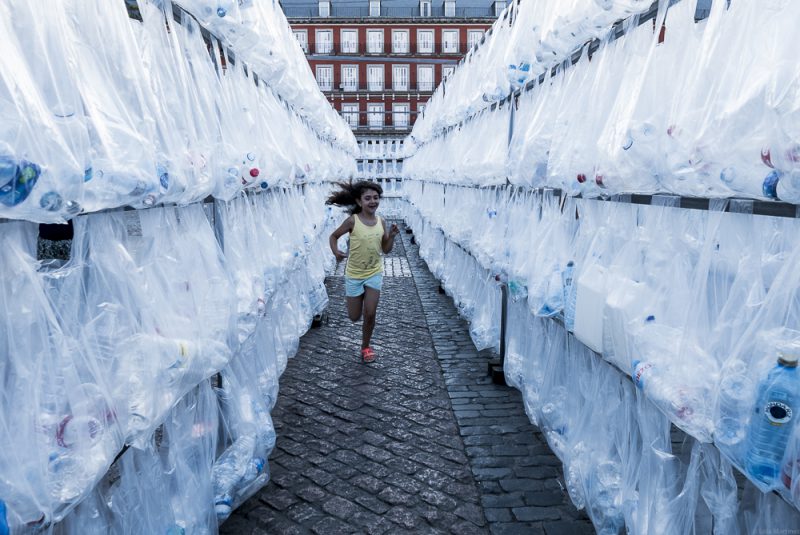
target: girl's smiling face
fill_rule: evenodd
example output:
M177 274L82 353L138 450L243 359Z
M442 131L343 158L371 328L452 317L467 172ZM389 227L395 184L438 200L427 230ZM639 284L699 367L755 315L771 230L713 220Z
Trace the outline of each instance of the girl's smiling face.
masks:
M364 213L368 215L374 215L380 203L380 194L376 190L368 189L364 189L358 202L359 205Z

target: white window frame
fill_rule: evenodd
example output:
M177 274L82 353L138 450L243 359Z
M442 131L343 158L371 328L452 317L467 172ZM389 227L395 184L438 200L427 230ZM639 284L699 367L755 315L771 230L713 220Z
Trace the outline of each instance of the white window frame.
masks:
M442 65L442 80L443 80L450 77L455 72L456 66L454 65Z
M385 90L385 68L383 64L371 64L367 66L367 91L376 91L380 92ZM373 73L380 73L380 79L378 84L373 76Z
M326 0L321 0L318 4L318 14L320 18L326 18L330 17L331 13L331 2Z
M317 29L315 32L315 53L320 54L331 54L333 51L333 29ZM328 47L326 48L321 47L322 39L320 39L320 35L329 34L330 38L328 43Z
M381 15L380 10L381 12L381 4L380 0L369 0L369 17L380 17Z
M358 30L351 28L340 29L340 49L342 54L358 54ZM346 47L346 43L345 36L347 34L354 34L354 38L351 43L348 39Z
M315 75L319 86L321 91L333 91L334 87L334 78L333 65L317 65ZM327 70L329 73L329 83L327 87L324 87L321 82L322 78L324 78L320 76L320 70Z
M293 34L299 45L305 54L308 54L309 51L308 46L308 29L303 29L301 30L293 30Z
M459 30L442 30L442 54L457 54L459 51ZM448 41L448 36L452 36L454 35L456 39Z
M431 6L431 2L428 0L421 0L420 5L420 16L423 17L431 17L431 13L432 9Z
M410 126L410 103L392 103L392 119L394 128L398 130L407 130ZM402 117L405 119L398 122L398 117Z
M392 54L410 54L410 31L407 29L391 29L392 37ZM405 40L403 49L398 49L398 40L396 36L400 35L405 35Z
M417 29L417 54L433 54L435 50L435 34L434 30L430 29ZM425 34L430 34L429 46L424 49L421 45L424 40L420 37Z
M392 89L395 91L409 91L410 85L410 66L407 64L394 64L392 67ZM403 80L403 76L398 76L398 72L404 71L405 75ZM403 81L405 83L400 85L399 81Z
M433 65L418 65L417 78L417 90L421 92L428 92L432 91L435 87L435 70ZM430 86L423 86L423 83L421 73L424 71L428 71L431 73L430 80Z
M357 129L360 125L360 108L358 103L342 103L342 107L341 114L344 119L351 128L352 129Z
M479 43L483 37L484 33L482 30L469 29L467 32L467 39L468 51L475 47L475 45Z
M495 17L499 17L505 9L507 5L507 2L503 0L498 0L494 2Z
M367 30L367 54L382 54L384 50L384 30ZM376 40L369 36L380 36L380 40Z
M341 79L342 89L347 92L351 92L358 91L359 81L359 66L356 64L342 64L341 67ZM355 75L352 83L348 83L348 79L345 75L346 70L350 70L351 69L354 71Z
M382 129L384 126L384 120L385 108L383 103L367 103L367 124L370 129ZM375 118L379 118L376 122Z
M456 4L455 0L444 0L444 17L455 17L455 10Z

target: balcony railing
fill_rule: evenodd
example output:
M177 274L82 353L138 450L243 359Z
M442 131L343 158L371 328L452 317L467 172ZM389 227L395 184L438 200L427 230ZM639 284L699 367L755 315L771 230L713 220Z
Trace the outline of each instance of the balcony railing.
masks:
M331 5L330 15L326 17L320 17L318 5L311 5L307 6L284 6L284 13L287 18L345 18L349 19L358 18L400 18L404 19L431 18L454 18L458 19L477 18L496 19L493 9L489 7L456 7L454 15L445 17L444 6L431 7L430 13L423 14L418 7L381 7L379 16L370 16L370 10L368 6L358 7L352 7Z
M347 83L342 83L339 87L335 88L328 86L320 86L320 90L325 93L335 93L342 92L347 93L368 92L374 92L387 93L391 92L414 93L428 93L433 91L435 87L434 82L419 82L416 84L410 84L404 89L395 89L389 84L383 85L379 89L377 85L373 86L369 84L363 85L351 85Z
M321 46L317 43L315 47L301 46L307 55L310 49L313 54L323 55L348 56L368 55L366 56L385 55L400 56L463 55L470 49L467 43L453 43L440 41L426 43L423 47L418 41L414 47L410 43L402 50L396 50L390 42L385 42L382 47L375 48L366 42L338 42L334 44L328 44Z

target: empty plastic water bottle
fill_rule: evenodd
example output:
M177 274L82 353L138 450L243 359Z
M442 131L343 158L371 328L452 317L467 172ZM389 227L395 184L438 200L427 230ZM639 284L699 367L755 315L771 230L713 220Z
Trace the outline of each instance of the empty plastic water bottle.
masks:
M212 473L215 501L215 509L218 519L222 520L228 517L231 513L235 492L248 470L255 447L255 437L251 435L243 435L236 440L215 462Z
M717 443L728 446L732 446L742 443L747 433L747 427L749 420L753 382L747 374L747 367L743 361L738 360L727 365L720 383L718 398L719 409L714 438Z
M768 486L774 486L779 476L784 452L796 420L796 415L800 407L800 378L797 371L798 358L800 347L792 347L780 351L776 365L759 384L754 414L748 432L745 457L745 469L750 476Z
M622 469L619 462L605 461L598 464L589 478L589 492L588 501L592 510L592 516L599 534L606 535L615 535L621 532L624 525L624 517L620 506L621 502Z

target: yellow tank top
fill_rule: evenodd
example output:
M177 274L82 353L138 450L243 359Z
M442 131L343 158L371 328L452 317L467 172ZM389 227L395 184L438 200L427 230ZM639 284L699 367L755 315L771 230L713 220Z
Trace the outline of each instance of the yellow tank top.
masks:
M349 252L345 274L348 277L356 279L366 279L382 272L383 266L381 255L381 246L384 230L382 218L378 217L378 222L373 226L369 226L363 223L358 215L354 215L354 226L349 239Z

